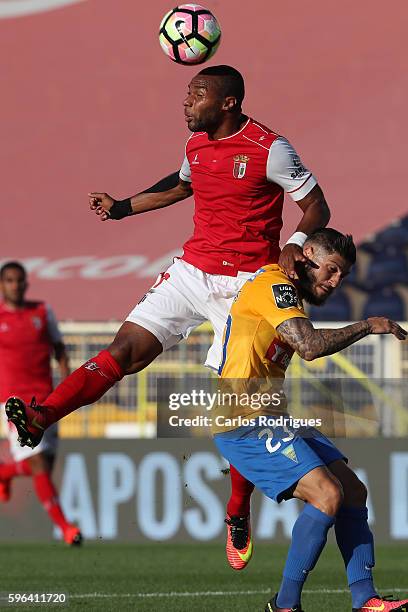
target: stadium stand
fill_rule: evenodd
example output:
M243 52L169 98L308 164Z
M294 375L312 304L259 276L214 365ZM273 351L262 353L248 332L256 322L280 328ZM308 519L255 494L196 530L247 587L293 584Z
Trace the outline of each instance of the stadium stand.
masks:
M357 264L349 276L343 283L342 292L337 295L328 303L322 307L311 307L310 312L312 320L319 321L344 321L382 315L400 321L408 319L408 214L361 243L358 247Z
M343 291L340 291L332 296L329 303L324 308L324 312L321 307L315 306L310 306L310 315L312 319L323 321L343 321L352 319L351 303L349 295Z

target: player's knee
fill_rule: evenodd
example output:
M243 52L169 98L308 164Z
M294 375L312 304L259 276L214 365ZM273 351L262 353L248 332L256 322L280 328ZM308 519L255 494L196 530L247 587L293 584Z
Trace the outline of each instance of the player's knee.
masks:
M114 340L107 350L112 356L115 360L120 366L123 371L126 372L131 368L133 355L135 348L130 338L123 335L118 335Z
M144 368L162 352L163 348L160 342L153 334L139 326L132 323L125 322L112 343L108 348L109 352L118 363L126 374L136 373Z
M354 471L347 467L342 466L343 468L342 472L339 477L336 473L336 475L341 481L344 492L344 506L365 506L367 501L368 494L367 489L363 482L358 477Z
M318 508L330 516L336 516L343 503L344 495L342 486L340 482L331 479L327 479L321 488L319 496L318 504Z

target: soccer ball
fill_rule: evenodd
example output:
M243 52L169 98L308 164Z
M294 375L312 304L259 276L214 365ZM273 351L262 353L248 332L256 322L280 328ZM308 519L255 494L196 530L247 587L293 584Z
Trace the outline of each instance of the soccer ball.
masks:
M201 64L213 56L219 45L221 36L220 27L215 17L209 10L198 4L184 4L174 8L165 15L160 25L159 41L164 52L171 60L183 65Z

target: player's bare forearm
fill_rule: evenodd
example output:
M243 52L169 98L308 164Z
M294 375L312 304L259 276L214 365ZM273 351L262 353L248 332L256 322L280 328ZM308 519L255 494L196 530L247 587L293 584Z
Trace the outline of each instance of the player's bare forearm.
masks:
M300 232L308 236L316 230L326 226L330 218L330 212L322 191L319 185L315 185L308 195L296 202L303 212L303 216L295 231ZM296 280L298 277L296 267L299 263L306 262L306 258L303 254L303 249L300 245L289 242L282 249L279 259L279 265L289 278Z
M67 353L66 348L63 342L59 342L54 345L54 350L55 358L58 363L59 369L60 369L61 379L65 379L70 373L69 357Z
M307 235L309 235L317 229L325 227L328 223L330 219L330 211L326 201L322 190L319 185L315 185L308 195L297 203L303 212L303 216L295 231L302 232Z
M286 321L279 325L277 330L282 338L296 351L299 356L308 361L338 352L363 338L371 333L368 321L362 321L337 329L315 329L308 319L294 318Z
M392 334L399 340L403 341L407 339L407 332L395 322L385 317L374 317L337 329L315 329L310 321L299 317L285 321L278 326L277 330L281 337L304 359L308 361L338 352L351 345L370 334Z
M66 355L59 360L58 361L61 378L62 380L69 376L71 372L69 364L69 360L67 356L68 355Z

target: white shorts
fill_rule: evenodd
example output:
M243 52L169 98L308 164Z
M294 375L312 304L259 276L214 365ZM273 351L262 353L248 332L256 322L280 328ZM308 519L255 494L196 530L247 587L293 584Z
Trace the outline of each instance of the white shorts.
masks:
M40 443L33 449L27 446L21 447L18 441L18 435L15 426L10 422L8 422L4 407L6 404L0 404L2 433L7 436L9 443L9 449L14 461L21 461L42 452L51 455L55 455L57 450L58 440L58 429L57 424L51 425L45 432Z
M156 282L131 312L126 320L137 324L154 334L161 343L164 351L175 345L183 338L187 338L191 331L205 321L210 321L214 329L214 338L213 343L208 352L205 365L216 370L221 362L223 330L233 301L241 287L254 274L250 272L239 272L236 277L221 275L208 274L181 259L176 258L166 272L160 274Z

